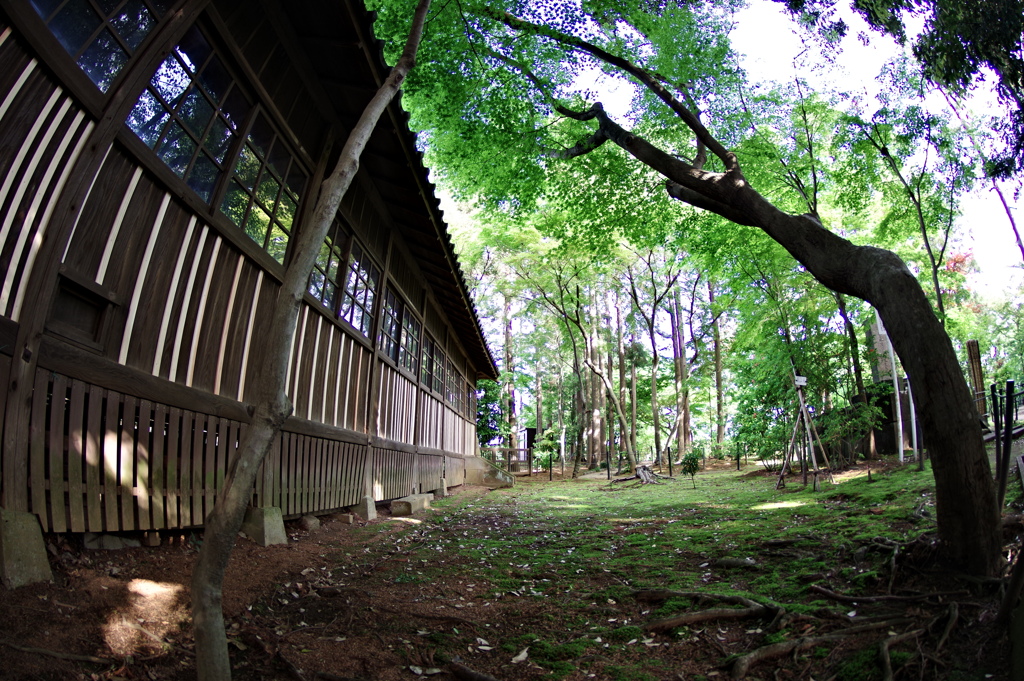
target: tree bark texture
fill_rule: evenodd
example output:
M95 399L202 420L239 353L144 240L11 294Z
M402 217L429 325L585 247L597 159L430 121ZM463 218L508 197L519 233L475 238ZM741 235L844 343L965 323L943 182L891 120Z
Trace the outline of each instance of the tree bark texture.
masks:
M229 558L250 501L257 472L292 407L285 391L289 352L308 278L317 254L341 202L357 173L361 156L378 121L399 90L414 62L430 0L420 0L415 11L409 36L400 59L366 107L349 135L333 172L323 183L310 222L296 236L273 311L271 324L266 331L261 367L254 389L256 397L252 422L243 434L238 456L232 463L214 509L205 520L204 541L192 574L191 587L197 674L200 681L225 681L232 677L222 610L222 585Z

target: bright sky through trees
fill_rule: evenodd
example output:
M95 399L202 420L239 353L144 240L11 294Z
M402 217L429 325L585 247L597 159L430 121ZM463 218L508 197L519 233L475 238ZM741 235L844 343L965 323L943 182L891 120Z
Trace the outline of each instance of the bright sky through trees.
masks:
M871 31L855 12L846 7L843 16L850 28L834 65L827 65L818 57L816 45L807 46L801 40L799 27L785 14L781 5L769 0L751 0L750 5L738 13L736 27L731 34L733 48L742 55L741 64L754 82L791 80L797 72L809 82L873 96L879 87L876 77L887 60L897 54L898 48L892 39ZM960 248L972 250L981 271L969 277L970 285L986 297L997 297L1024 280L1020 252L1016 246L1007 218L998 198L987 183L979 182L977 188L962 200L963 215L959 221L965 244ZM977 92L973 108L978 111L994 108L994 96L990 90ZM943 100L936 95L929 98L929 106L943 107ZM1012 189L1007 182L1003 189L1012 199ZM871 39L866 46L858 37L863 34ZM1022 214L1015 210L1019 224ZM806 57L800 60L806 48Z

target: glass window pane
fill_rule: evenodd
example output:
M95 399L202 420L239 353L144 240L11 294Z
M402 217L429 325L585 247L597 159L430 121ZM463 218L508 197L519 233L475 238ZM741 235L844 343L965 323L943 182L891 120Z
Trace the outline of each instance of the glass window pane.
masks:
M227 153L233 140L234 134L221 118L217 116L213 123L204 145L211 153L218 163L223 164Z
M247 97L235 86L231 90L221 107L221 111L228 123L236 130L243 124L251 109L251 105Z
M170 116L164 106L146 89L128 117L127 124L151 149L155 146Z
M187 179L188 184L204 201L209 202L215 184L220 173L219 169L205 153L200 153Z
M267 161L279 177L287 177L287 174L291 160L291 155L285 145L279 138L271 150Z
M211 55L212 51L211 47L197 27L194 25L188 29L177 47L176 51L190 72L194 73L198 71Z
M332 281L337 279L337 275L339 262L337 255L334 255L330 261L330 265L326 272L327 275Z
M183 177L196 150L196 143L176 121L168 127L167 133L161 142L157 152L161 158L179 177Z
M49 18L61 3L61 0L31 0L31 3L39 16L46 21Z
M81 49L100 25L101 19L86 0L71 0L57 15L49 24L52 33L71 55L77 55Z
M274 134L272 129L266 119L266 116L261 114L254 123L250 133L249 140L262 158L266 158L273 140Z
M239 157L235 171L236 175L246 189L252 190L255 184L260 168L260 163L259 158L247 143L243 147Z
M285 193L282 193L275 216L284 227L290 231L297 213L297 207L293 199Z
M192 88L182 101L178 114L196 137L201 137L214 114L214 109L206 98L199 90Z
M276 203L280 186L274 177L268 172L265 169L257 191L257 197L263 205L272 211Z
M266 212L257 205L253 205L245 224L245 231L260 247L264 247L266 242L266 236L270 223L270 219Z
M101 91L106 92L128 60L128 55L118 43L109 30L104 29L94 42L90 44L76 62Z
M158 69L151 82L152 87L170 108L175 108L179 97L187 90L191 79L174 55L169 55Z
M291 166L285 179L289 189L296 197L301 198L305 189L306 179L306 175L298 163L293 163Z
M331 249L330 244L325 241L320 247L315 263L316 268L317 268L324 272L327 271L331 253Z
M171 3L167 0L149 0L149 3L152 8L155 9L158 16L162 16L168 12Z
M111 24L132 51L136 51L155 24L155 19L141 0L129 0L121 10L119 14L110 19Z
M219 102L223 100L229 89L232 83L232 79L220 59L215 54L201 74L199 79L200 83L215 102Z
M95 0L100 10L106 17L110 17L117 9L123 0Z
M323 304L327 307L333 310L335 305L337 288L333 282L328 281L326 284L325 293L323 299Z
M221 211L237 226L241 226L250 202L249 195L235 180L231 180L221 204Z
M319 299L320 298L324 282L324 275L317 269L315 267L311 273L309 284L307 289L310 294Z

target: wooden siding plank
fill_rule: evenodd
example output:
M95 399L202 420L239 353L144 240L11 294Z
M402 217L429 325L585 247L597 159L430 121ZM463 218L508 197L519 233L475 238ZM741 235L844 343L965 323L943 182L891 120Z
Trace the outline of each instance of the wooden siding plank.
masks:
M113 250L130 205L135 198L143 171L141 167L136 167L132 175L127 188L123 194L112 224L105 240L105 244L96 270L95 279L97 283L105 284L107 272ZM147 182L142 191L148 190L151 185Z
M197 361L204 356L209 356L211 350L207 347L212 339L210 334L204 332L207 321L208 306L211 286L215 275L220 268L219 258L220 250L224 242L223 238L215 236L210 257L205 269L205 276L194 314L192 318L193 327L185 379L185 385L205 388L209 386L196 384L196 371ZM219 325L223 321L223 315L212 315ZM203 377L205 372L200 372L198 377Z
M164 529L168 527L166 509L168 489L171 485L167 475L167 463L165 457L165 449L167 445L168 425L168 411L165 405L157 403L153 405L153 423L149 494L152 529Z
M152 374L158 376L169 376L170 366L167 373L163 373L162 366L165 361L164 352L172 314L182 303L177 303L180 277L193 235L197 219L194 215L189 220L184 236L175 248L169 248L168 252L178 252L170 282L166 290L166 294L156 299L163 300L161 322L156 337L156 348L153 363Z
M153 492L154 464L153 452L157 438L155 431L157 427L153 417L153 404L147 400L139 400L137 424L135 429L136 441L136 457L135 461L136 471L134 501L137 508L137 522L136 529L143 530L149 530L153 528Z
M85 401L87 386L81 381L74 379L71 383L71 397L69 405L68 460L68 502L71 532L84 532L87 528L85 520L84 473L85 438L87 428L85 414Z
M9 315L14 319L19 319L27 290L23 284L29 280L41 247L45 240L51 216L74 163L83 146L86 136L78 134L86 115L68 100L55 120L51 133L59 130L60 139L55 149L43 163L45 169L36 186L31 203L25 215L19 239L25 241L15 250L3 287L4 292L16 291ZM20 270L12 265L21 260L19 254L25 246L24 264ZM72 141L76 141L69 158L65 157ZM2 294L0 294L0 310L4 307ZM92 126L90 121L85 127L88 133ZM55 183L53 176L60 170Z
M153 252L162 230L166 212L171 198L169 194L164 194L163 199L152 227L134 284L119 352L119 363L126 365L130 346L131 347L142 293L148 281ZM148 339L144 339L144 344L148 345Z
M120 448L119 429L119 394L112 391L106 391L106 397L102 460L104 524L104 531L116 531L119 525L117 500L118 496L117 484L118 466L118 453Z
M195 432L198 428L195 416L192 412L184 410L181 413L179 473L179 522L181 527L187 527L193 525L192 502L192 473Z
M206 416L206 429L203 447L204 473L202 481L202 523L212 510L214 505L216 481L218 470L218 446L223 424L223 420L210 416Z
M118 461L118 481L120 494L121 530L135 530L134 518L135 514L134 503L136 451L136 398L125 395L123 401L120 436L120 446L117 451Z
M261 292L263 281L263 271L259 270L256 277L255 286L249 310L249 315L241 357L241 363L238 394L238 399L241 401L245 399L245 390L252 335L257 312L261 298Z
M101 478L103 462L103 450L105 439L105 433L103 429L104 420L105 396L101 388L89 385L86 389L87 409L85 434L86 492L87 531L98 532L103 531L103 496L101 490Z
M55 532L67 532L67 508L65 500L65 494L67 490L67 473L65 461L68 434L65 429L68 405L67 400L68 378L55 373L52 377L52 386L50 398L49 437L49 468L48 473L50 517L50 529Z
M203 225L191 262L178 316L178 322L175 329L172 354L168 374L168 378L173 381L178 381L182 369L180 361L182 350L182 340L185 334L187 324L190 320L194 325L195 311L192 307L193 293L196 276L203 266L203 256L205 243L210 231L209 226Z
M181 472L182 450L181 428L182 424L182 411L177 408L171 408L168 412L167 434L165 452L165 461L166 471L165 475L166 489L165 497L166 519L166 527L171 528L182 527L181 516Z
M203 485L205 444L207 436L207 418L205 414L197 413L191 413L192 423L192 439L189 454L191 475L189 500L190 514L190 525L200 525L203 521Z
M16 499L16 509L29 511L37 515L43 528L48 530L51 524L48 517L46 501L46 462L47 440L46 424L47 416L47 397L49 389L49 372L40 369L36 371L33 393L29 430L27 484L14 489L10 496ZM11 481L5 481L9 486ZM16 485L18 480L13 481Z
M245 262L245 254L239 253L232 282L225 307L227 319L223 325L217 359L213 392L217 394L222 394L222 382L224 374L225 357L227 353L228 340L231 335L232 322L237 322L235 307L235 302L241 276Z

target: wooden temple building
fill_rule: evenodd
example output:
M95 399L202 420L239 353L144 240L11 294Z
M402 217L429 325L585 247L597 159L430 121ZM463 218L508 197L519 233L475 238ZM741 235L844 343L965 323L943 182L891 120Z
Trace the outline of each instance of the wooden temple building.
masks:
M302 229L349 130L388 71L361 0L0 0L0 369L2 429L0 508L35 515L45 532L103 532L183 528L203 524L247 424L249 389L261 369L256 359L293 236ZM254 492L253 507L278 507L286 517L348 507L369 496L378 502L461 483L475 450L475 383L497 375L405 113L395 101L379 124L312 273L292 350L288 389L295 410L266 461Z

